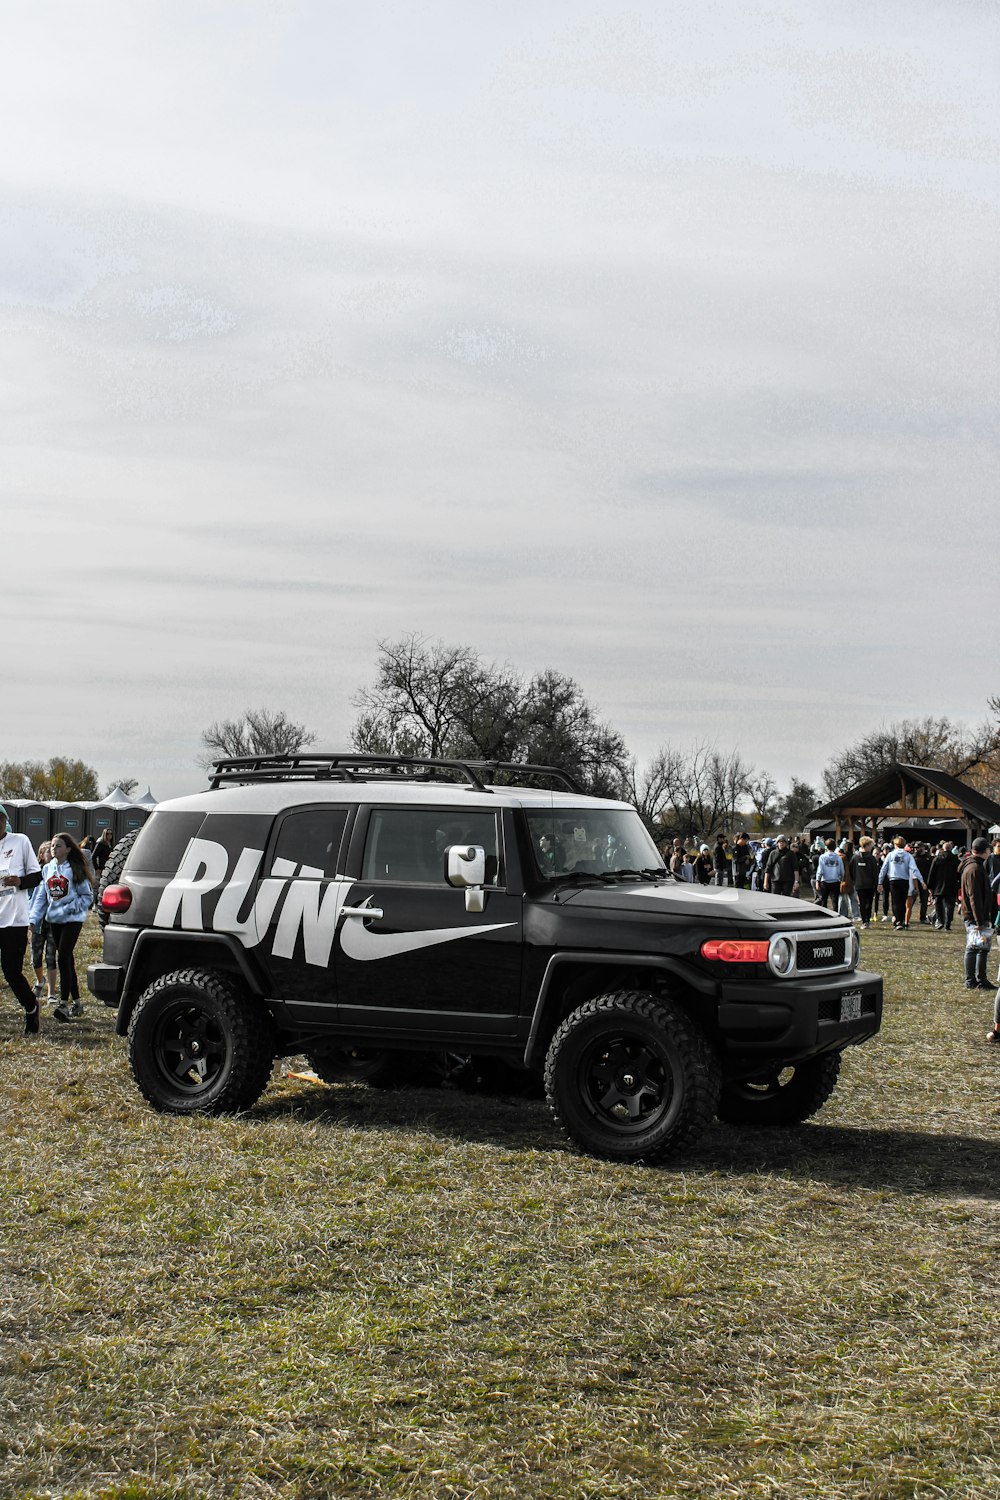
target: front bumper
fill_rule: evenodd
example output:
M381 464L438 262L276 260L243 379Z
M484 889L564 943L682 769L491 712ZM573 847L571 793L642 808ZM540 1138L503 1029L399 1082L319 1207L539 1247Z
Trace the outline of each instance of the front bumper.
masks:
M800 977L765 987L722 984L718 1009L718 1029L725 1051L735 1053L760 1052L775 1056L800 1057L863 1042L877 1033L881 1025L883 984L881 976L856 970L812 980Z

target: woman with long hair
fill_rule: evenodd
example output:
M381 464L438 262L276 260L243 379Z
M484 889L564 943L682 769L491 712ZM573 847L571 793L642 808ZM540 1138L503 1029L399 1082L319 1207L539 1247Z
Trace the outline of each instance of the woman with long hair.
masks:
M30 911L32 925L38 930L42 922L48 923L55 941L61 1003L52 1012L56 1019L66 1022L82 1014L79 983L74 960L74 951L85 917L93 902L93 891L84 854L70 834L60 831L51 841L51 858L42 871L42 881L33 894Z

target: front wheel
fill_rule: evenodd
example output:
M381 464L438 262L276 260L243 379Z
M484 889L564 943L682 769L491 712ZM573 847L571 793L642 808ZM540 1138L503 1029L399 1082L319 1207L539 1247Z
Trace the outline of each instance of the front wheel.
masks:
M154 1108L166 1112L220 1114L249 1108L261 1094L268 1081L275 1050L273 1023L263 1003L236 987L226 976L210 971L189 969L166 974L152 983L138 1000L128 1028L129 1061L140 1092Z
M726 1083L722 1088L717 1117L730 1124L765 1127L797 1124L812 1116L826 1103L835 1088L841 1068L841 1052L821 1055L782 1069L776 1068L755 1078Z
M619 991L592 998L567 1017L555 1033L546 1058L545 1087L551 1110L569 1136L591 1154L616 1161L660 1160L696 1142L716 1112L721 1078L718 1058L707 1039L677 1003L642 991Z

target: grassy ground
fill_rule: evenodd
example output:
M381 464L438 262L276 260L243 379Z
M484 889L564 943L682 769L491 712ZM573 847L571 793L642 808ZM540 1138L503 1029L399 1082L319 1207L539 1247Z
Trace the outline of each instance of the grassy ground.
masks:
M26 1041L9 992L0 989L0 1488L3 1497L416 1497L823 1497L992 1497L999 1493L997 1256L1000 1167L999 1055L984 1044L990 997L961 988L961 934L877 929L864 936L864 963L887 976L884 1033L850 1055L835 1097L810 1126L752 1133L715 1126L699 1149L668 1169L623 1168L586 1159L565 1146L541 1103L428 1090L392 1094L278 1078L249 1117L225 1120L160 1117L140 1103L109 1013L91 1001L85 1020Z

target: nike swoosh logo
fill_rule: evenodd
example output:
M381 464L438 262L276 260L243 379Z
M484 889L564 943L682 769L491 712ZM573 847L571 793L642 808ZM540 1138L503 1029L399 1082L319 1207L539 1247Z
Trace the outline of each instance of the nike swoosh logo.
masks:
M363 919L348 917L343 919L340 937L340 946L345 955L359 962L367 962L404 954L433 946L512 927L516 923L485 924L399 933L381 933L366 926ZM373 898L369 897L362 905L371 904Z

